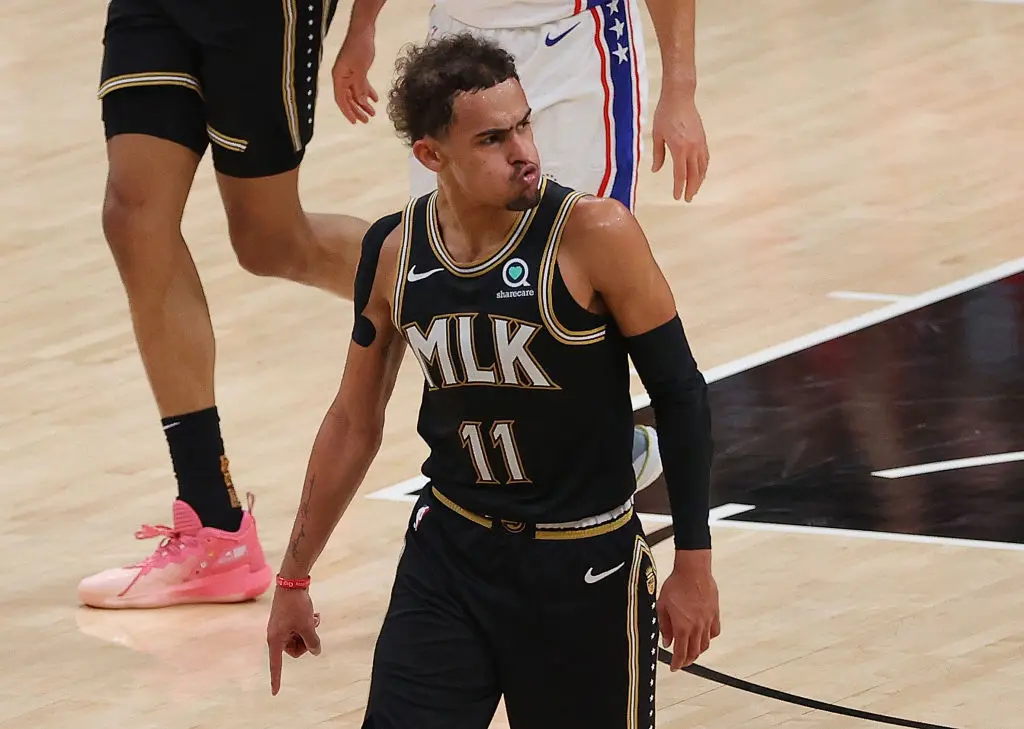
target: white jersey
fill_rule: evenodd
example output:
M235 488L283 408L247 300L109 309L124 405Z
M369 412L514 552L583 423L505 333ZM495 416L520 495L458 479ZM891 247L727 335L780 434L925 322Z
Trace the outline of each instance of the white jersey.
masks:
M631 209L635 206L636 183L643 150L642 134L647 106L646 55L638 0L577 0L582 9L577 13L573 1L511 0L439 0L429 13L429 38L465 32L494 41L513 55L522 85L532 110L532 127L543 171L567 187L618 200ZM411 193L418 197L436 188L436 176L411 156ZM464 4L473 15L476 25L448 14ZM550 22L533 21L553 13L567 16ZM481 28L486 21L498 27Z
M589 7L600 4L603 0L435 0L434 5L450 17L466 25L484 29L534 27L565 19L586 11Z

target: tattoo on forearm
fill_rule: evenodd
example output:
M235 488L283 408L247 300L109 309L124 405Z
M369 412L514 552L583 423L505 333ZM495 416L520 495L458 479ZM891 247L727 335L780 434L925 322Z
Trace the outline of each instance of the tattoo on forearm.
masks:
M310 501L315 482L315 475L311 475L306 492L300 504L298 512L298 532L292 539L289 548L290 553L293 559L298 559L298 549L300 541L306 536L305 527L306 522L309 516Z

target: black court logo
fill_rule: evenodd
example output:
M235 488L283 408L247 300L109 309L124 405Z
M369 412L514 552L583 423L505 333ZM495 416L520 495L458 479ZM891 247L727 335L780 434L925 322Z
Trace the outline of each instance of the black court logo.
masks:
M529 269L525 261L519 258L513 258L506 262L502 270L502 278L506 286L512 289L530 286L528 278Z

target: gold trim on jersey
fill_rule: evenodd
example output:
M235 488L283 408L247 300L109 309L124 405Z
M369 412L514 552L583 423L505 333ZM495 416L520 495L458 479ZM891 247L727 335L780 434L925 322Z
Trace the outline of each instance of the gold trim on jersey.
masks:
M607 328L603 325L586 331L573 331L564 326L555 315L552 291L558 251L564 226L574 206L587 193L573 192L566 196L561 205L551 229L542 257L539 278L539 290L538 294L541 318L549 332L560 343L568 345L588 345L603 341Z
M642 535L636 535L629 577L627 584L627 610L626 621L628 668L628 694L626 724L627 729L638 729L641 721L639 714L641 688L640 683L640 660L647 660L647 655L640 656L640 635L648 626L639 624L639 593L642 580L650 599L654 600L654 588L657 579L652 552ZM649 563L646 570L641 570L645 555ZM656 662L656 648L655 655L651 657L652 662ZM657 625L650 628L657 632Z
M297 15L296 0L282 0L282 5L284 21L284 29L282 67L282 98L294 152L300 151L303 146L300 130L295 85L295 58Z
M394 299L392 309L392 320L395 327L399 332L403 331L401 320L402 305L404 300L404 291L407 275L407 267L410 256L415 203L417 199L413 198L409 200L403 212L400 223L403 227L402 241L398 255L395 278Z
M207 129L208 136L213 142L230 151L239 152L245 152L248 144L248 140L232 137L218 131L208 124Z
M115 90L134 87L171 85L187 88L195 91L202 98L202 90L200 82L196 77L186 73L176 72L142 72L113 76L100 84L97 94L97 98L102 99L107 95Z
M437 189L428 195L426 215L427 238L436 257L448 271L454 275L465 278L479 276L492 270L503 262L519 244L536 215L539 205L535 206L526 212L522 213L501 247L492 255L484 261L468 266L462 266L455 262L448 253L444 245L437 216ZM547 178L543 176L540 187L540 198L543 199L547 185Z
M545 524L543 528L536 528L532 538L539 540L574 540L594 537L609 533L629 523L635 511L631 502L623 513L611 520L594 526L583 528L576 528L569 526L562 528L553 528L558 524ZM489 517L480 515L462 507L441 493L437 488L432 486L430 491L438 501L457 514L465 518L489 529L494 528L494 520ZM499 520L500 524L511 532L516 534L526 528L524 523L505 520ZM522 524L522 528L517 527Z

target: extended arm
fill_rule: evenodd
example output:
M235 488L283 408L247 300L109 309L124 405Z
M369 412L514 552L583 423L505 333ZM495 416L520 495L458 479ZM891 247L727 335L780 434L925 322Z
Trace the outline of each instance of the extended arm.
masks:
M351 123L362 122L366 124L375 113L372 102L378 102L378 95L367 77L375 55L376 20L386 0L354 0L346 35L341 45L332 70L335 99L340 110Z
M300 579L307 576L365 475L381 444L386 406L392 393L404 350L404 341L391 323L390 305L386 295L391 281L394 255L391 243L396 237L384 239L397 222L397 214L376 222L365 235L355 287L356 322L339 391L324 418L312 448L300 503L280 572L283 578Z
M662 67L662 88L693 97L695 93L697 80L695 57L695 0L646 0L660 51Z
M695 56L695 0L646 0L659 45L662 64L661 92L652 120L652 171L656 172L664 165L666 145L672 155L674 180L673 195L677 200L684 196L687 202L691 202L703 183L709 162L709 153L703 124L695 102L697 79Z
M351 34L374 30L377 18L386 1L387 0L354 0L350 17L349 28L348 33ZM693 0L689 0L691 5Z

